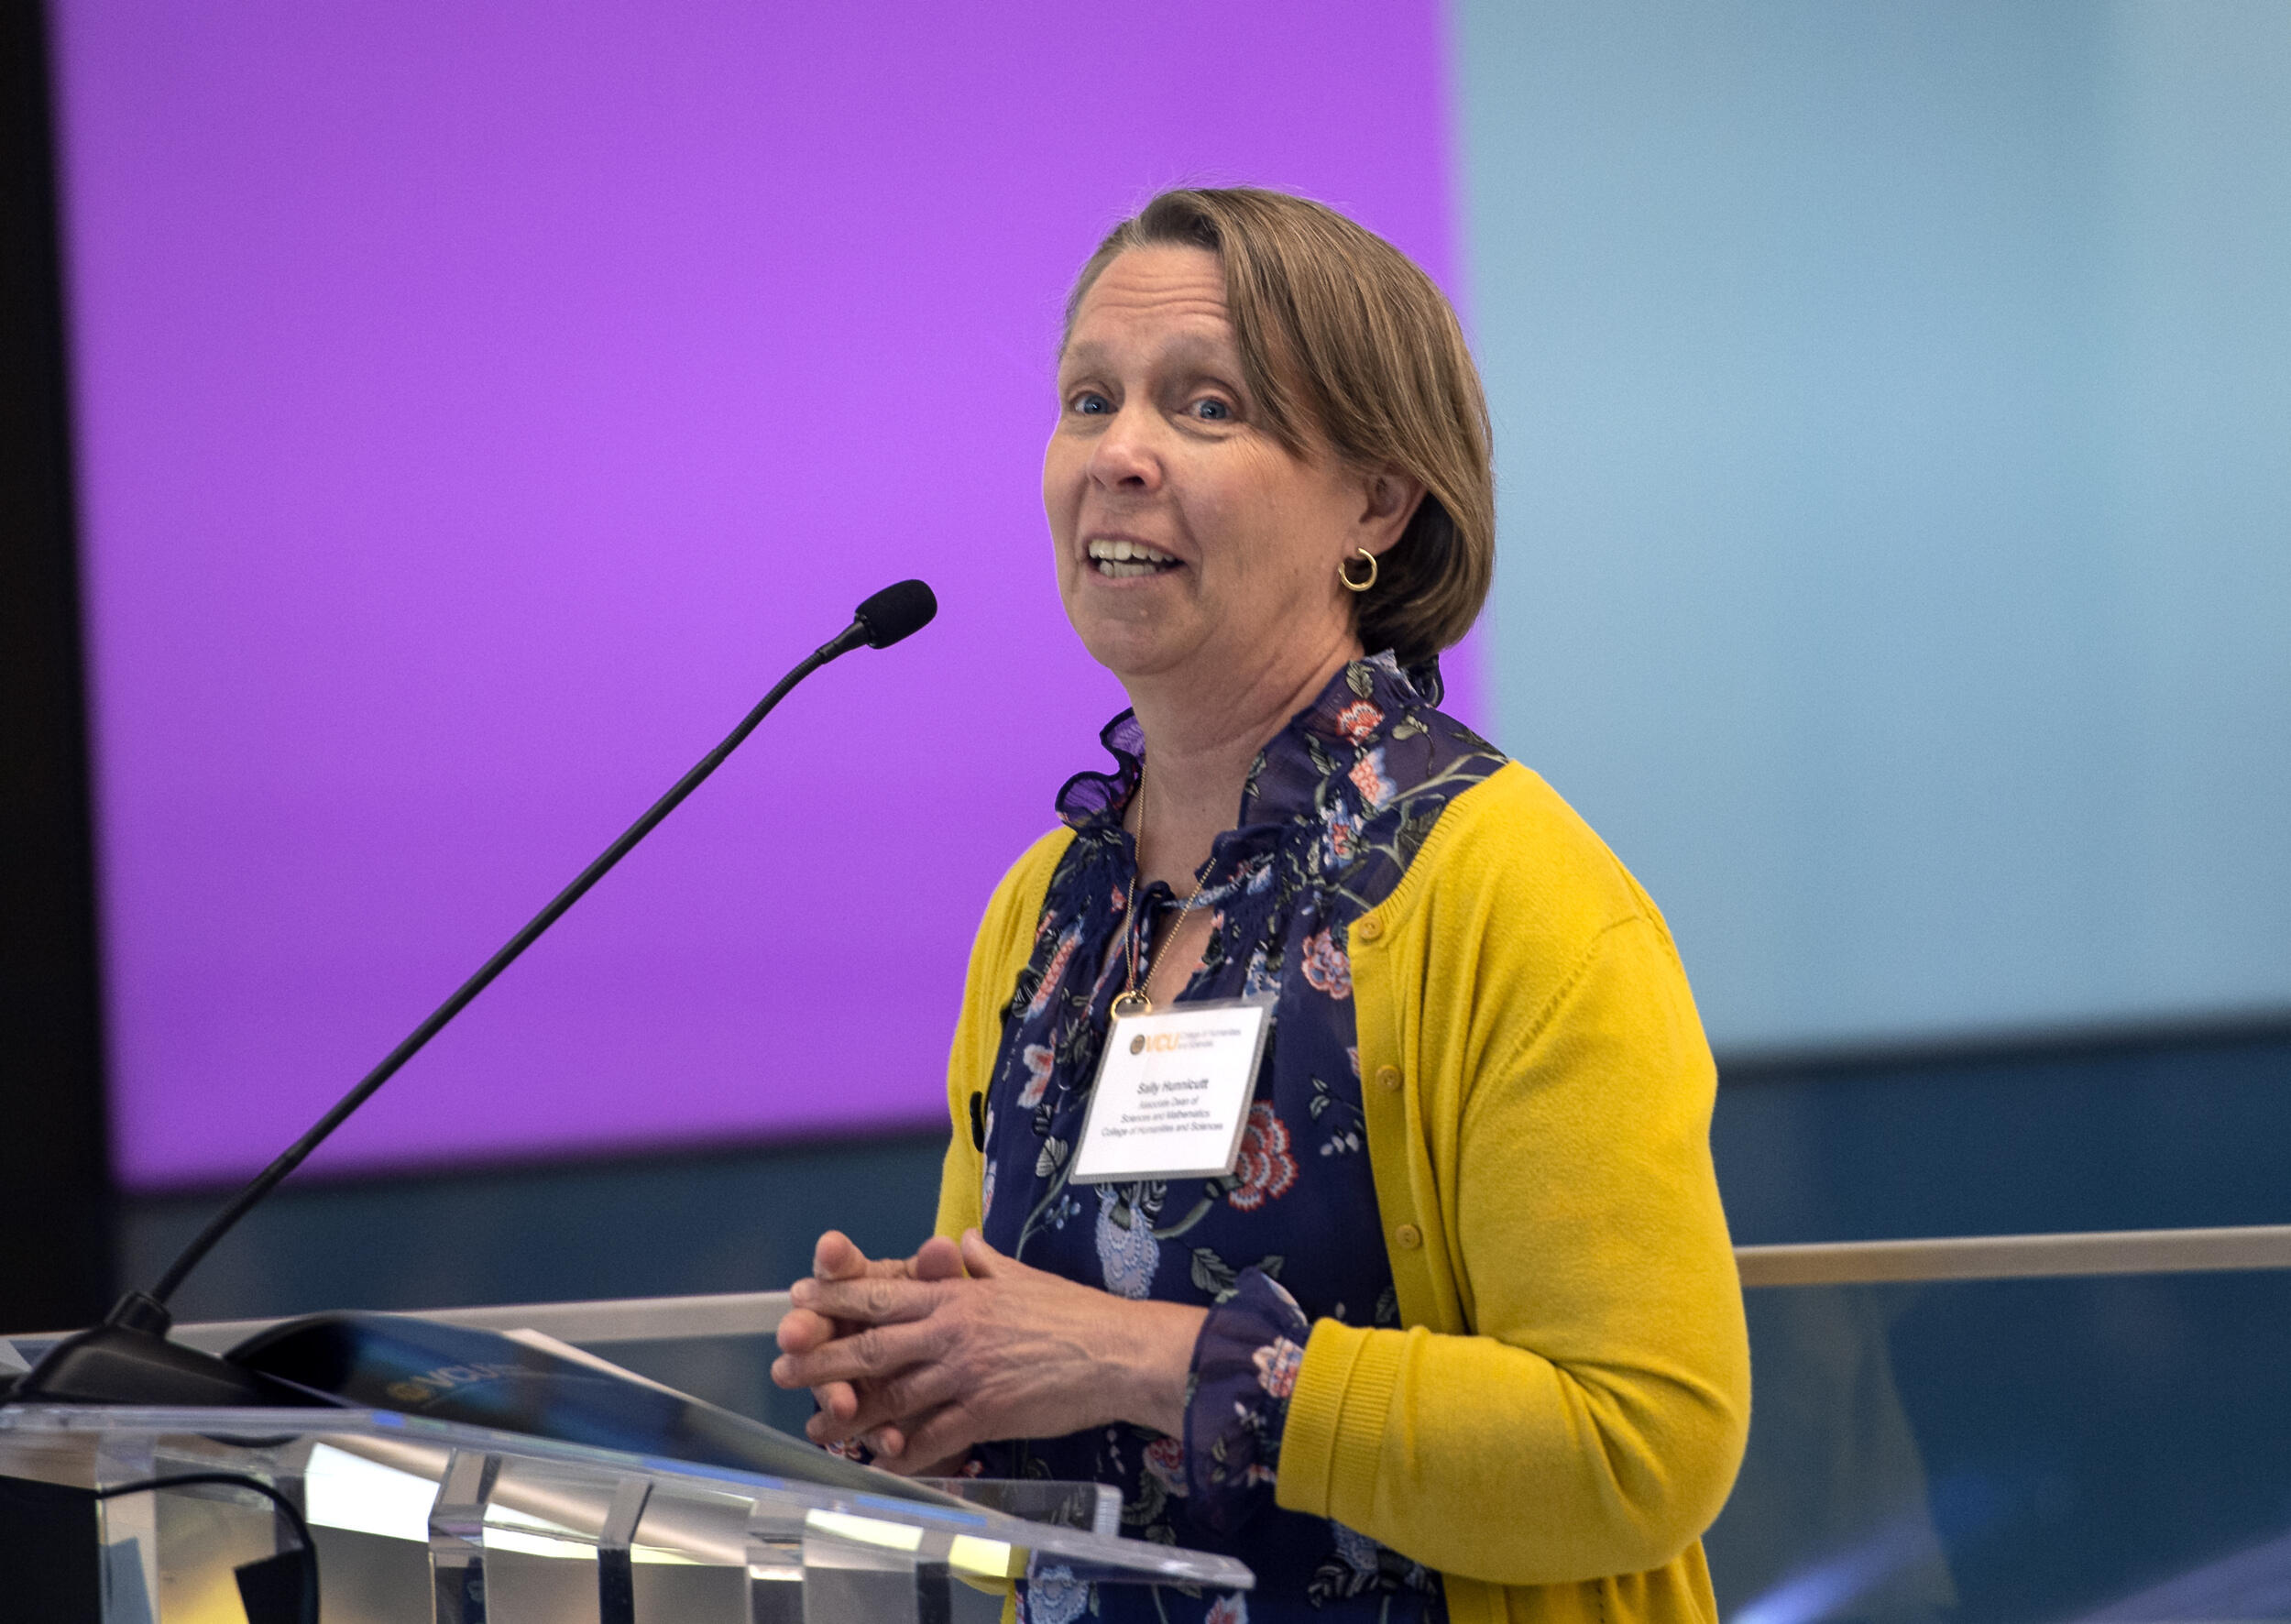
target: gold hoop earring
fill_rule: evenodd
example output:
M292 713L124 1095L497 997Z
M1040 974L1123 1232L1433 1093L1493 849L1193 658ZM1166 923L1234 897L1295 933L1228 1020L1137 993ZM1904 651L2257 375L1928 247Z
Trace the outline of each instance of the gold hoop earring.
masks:
M1365 579L1356 579L1350 570L1350 558L1339 564L1340 580L1345 588L1355 594L1365 593L1376 585L1378 574L1378 561L1376 556L1365 548L1357 548L1355 552L1367 560L1368 569Z

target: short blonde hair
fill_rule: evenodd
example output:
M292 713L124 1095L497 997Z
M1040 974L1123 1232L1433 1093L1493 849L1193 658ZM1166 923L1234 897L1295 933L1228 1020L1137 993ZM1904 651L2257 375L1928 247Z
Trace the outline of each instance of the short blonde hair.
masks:
M1391 648L1404 665L1418 665L1460 640L1477 618L1493 580L1495 513L1490 428L1481 381L1452 305L1422 269L1388 242L1324 204L1265 189L1233 188L1165 191L1108 235L1078 275L1064 313L1069 334L1080 302L1108 263L1129 248L1160 245L1200 247L1219 256L1246 385L1266 427L1293 455L1306 455L1318 441L1353 468L1398 471L1423 483L1427 493L1398 543L1380 558L1376 586L1355 599L1358 631L1370 653Z

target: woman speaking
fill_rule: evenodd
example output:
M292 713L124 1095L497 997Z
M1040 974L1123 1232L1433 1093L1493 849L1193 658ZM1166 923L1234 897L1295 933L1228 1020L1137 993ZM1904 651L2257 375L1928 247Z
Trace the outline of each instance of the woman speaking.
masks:
M1038 1582L1019 1601L1029 1622L1258 1619L1716 1620L1698 1537L1724 1503L1746 1436L1748 1372L1739 1293L1706 1143L1716 1074L1677 954L1655 905L1552 789L1442 712L1436 656L1471 627L1492 576L1494 506L1486 409L1458 323L1431 280L1390 245L1322 205L1264 191L1168 192L1113 232L1083 267L1069 301L1042 488L1062 601L1077 634L1132 701L1102 734L1112 770L1078 772L1058 795L1058 828L1021 856L992 895L974 947L948 1073L952 1125L934 1236L911 1259L871 1261L831 1233L781 1331L775 1379L818 1395L812 1435L898 1471L1097 1480L1121 1488L1124 1534L1237 1554L1260 1576L1247 1597Z

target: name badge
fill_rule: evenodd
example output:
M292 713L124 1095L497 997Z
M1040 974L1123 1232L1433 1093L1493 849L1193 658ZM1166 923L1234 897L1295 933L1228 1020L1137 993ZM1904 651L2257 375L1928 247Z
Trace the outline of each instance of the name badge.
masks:
M1099 1068L1070 1180L1077 1184L1229 1175L1236 1163L1258 1064L1270 1029L1274 995L1194 1003L1113 1021Z

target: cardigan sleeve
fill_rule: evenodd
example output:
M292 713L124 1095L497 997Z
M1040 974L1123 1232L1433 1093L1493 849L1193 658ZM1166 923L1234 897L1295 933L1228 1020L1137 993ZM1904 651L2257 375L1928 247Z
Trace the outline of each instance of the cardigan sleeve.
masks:
M973 943L947 1074L951 1133L944 1161L934 1233L954 1239L982 1223L983 1134L987 1092L1002 1036L1003 1009L1032 949L1035 927L1057 865L1072 837L1063 827L1041 837L1007 872L992 894Z
M1691 1545L1725 1503L1747 1434L1749 1371L1740 1294L1706 1142L1716 1076L1679 961L1658 916L1623 875L1620 909L1577 935L1578 950L1553 962L1531 932L1503 929L1507 909L1484 875L1463 903L1452 892L1414 941L1387 940L1393 958L1420 965L1413 992L1394 996L1383 1035L1362 1030L1364 1070L1384 1058L1416 1075L1368 1092L1386 1113L1376 1184L1409 1330L1372 1330L1323 1320L1314 1326L1290 1403L1276 1498L1284 1508L1329 1517L1443 1572L1502 1585L1549 1585L1659 1568ZM1377 933L1406 939L1405 919Z

